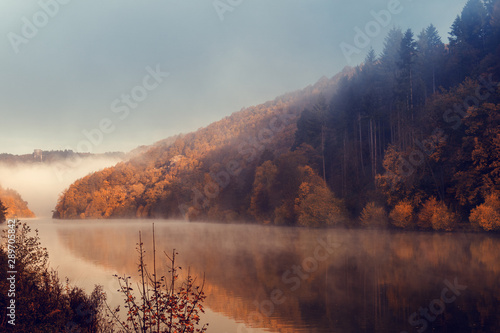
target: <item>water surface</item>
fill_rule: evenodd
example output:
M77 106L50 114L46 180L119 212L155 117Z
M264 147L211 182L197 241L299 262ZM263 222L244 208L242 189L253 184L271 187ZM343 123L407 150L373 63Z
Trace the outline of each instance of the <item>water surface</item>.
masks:
M158 261L163 251L171 252L174 247L178 253L179 264L201 279L205 273L208 311L204 319L210 323L209 332L219 333L246 332L424 332L500 332L500 240L498 236L481 234L405 232L362 230L283 228L267 226L140 220L85 221L56 221L39 219L29 221L40 233L43 245L48 247L51 264L64 276L68 276L72 282L91 290L94 284L102 284L112 304L119 304L121 296L115 293L117 286L113 274L135 275L137 268L136 244L140 230L148 255L151 256L152 225L154 221ZM160 270L166 271L166 265L161 265Z

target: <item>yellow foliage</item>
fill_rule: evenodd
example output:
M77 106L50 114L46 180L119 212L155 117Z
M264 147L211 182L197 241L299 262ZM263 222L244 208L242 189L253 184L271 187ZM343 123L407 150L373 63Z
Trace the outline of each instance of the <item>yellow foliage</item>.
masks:
M319 177L315 176L318 179L314 179L313 183L303 182L300 186L298 196L295 201L295 211L297 215L297 221L298 225L302 226L317 227L337 224L345 220L345 215L342 202L334 197L333 194Z
M455 223L456 225L457 218L456 214L450 211L444 203L439 201L436 198L432 197L426 201L418 215L417 225L422 228L431 228L435 230L444 230L449 231L453 230Z
M454 226L457 220L457 216L452 212L448 208L444 203L440 203L436 206L436 210L435 210L431 220L432 226L434 230L441 230L450 231L454 229Z
M471 211L470 218L469 218L472 223L477 224L487 231L496 230L500 230L500 200L498 194L491 194L486 197L485 203L481 204Z
M418 215L417 221L417 225L421 228L425 229L429 229L432 228L432 223L431 221L434 214L437 203L436 197L432 197L426 201L423 206Z
M413 206L408 200L403 200L398 203L391 212L389 216L393 225L400 228L407 228L412 225L413 215L414 211Z

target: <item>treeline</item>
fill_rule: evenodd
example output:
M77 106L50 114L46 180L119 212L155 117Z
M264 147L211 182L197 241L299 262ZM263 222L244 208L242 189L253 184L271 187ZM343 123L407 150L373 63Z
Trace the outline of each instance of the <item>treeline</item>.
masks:
M442 41L435 27L431 25L415 36L414 31L394 28L387 35L383 50L379 56L371 49L363 65L347 70L330 80L322 79L316 85L256 107L246 109L196 132L179 137L172 143L158 145L129 161L78 180L61 196L53 216L57 218L163 217L227 221L250 220L274 224L313 226L341 224L446 230L474 226L489 230L500 229L500 170L499 93L496 81L500 79L500 0L470 0L452 25L448 44Z
M83 153L75 152L72 150L52 150L48 151L36 150L31 154L16 155L5 153L0 154L0 164L4 164L10 166L14 166L18 164L54 163L69 160L84 158L100 157L123 158L127 155L121 152L109 152L101 154Z

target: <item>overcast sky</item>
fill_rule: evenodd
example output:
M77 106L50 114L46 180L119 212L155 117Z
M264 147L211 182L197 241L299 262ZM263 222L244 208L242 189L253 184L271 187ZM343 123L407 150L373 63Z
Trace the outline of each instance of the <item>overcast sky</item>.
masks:
M416 34L431 23L436 25L445 43L452 22L467 0L402 0L387 24L378 31L372 12L384 11L397 0L350 1L342 0L139 0L47 0L33 1L1 0L0 8L0 152L19 154L30 153L36 148L47 150L58 149L89 150L95 152L128 151L140 145L149 144L172 135L195 130L245 107L262 103L284 93L309 86L323 76L331 77L347 65L355 65L362 61L371 46L380 54L385 36L390 27L412 28ZM341 50L341 42L355 47L355 27L365 30L366 25L370 26L369 46L358 48L359 54L348 61Z

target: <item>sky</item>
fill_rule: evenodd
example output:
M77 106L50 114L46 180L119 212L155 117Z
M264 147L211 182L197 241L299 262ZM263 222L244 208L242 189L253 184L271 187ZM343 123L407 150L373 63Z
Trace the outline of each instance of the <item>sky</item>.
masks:
M323 76L331 77L347 66L360 64L372 46L378 55L382 50L384 38L391 27L411 28L417 34L431 23L435 25L446 43L450 26L465 4L466 0L371 0L360 1L332 0L119 0L49 0L29 1L3 0L0 4L0 153L27 154L35 149L87 151L98 153L110 151L129 151L141 145L150 144L176 134L194 131L243 108L263 103L285 93L312 85ZM354 53L345 52L346 45L356 49ZM360 30L366 38L355 38Z

